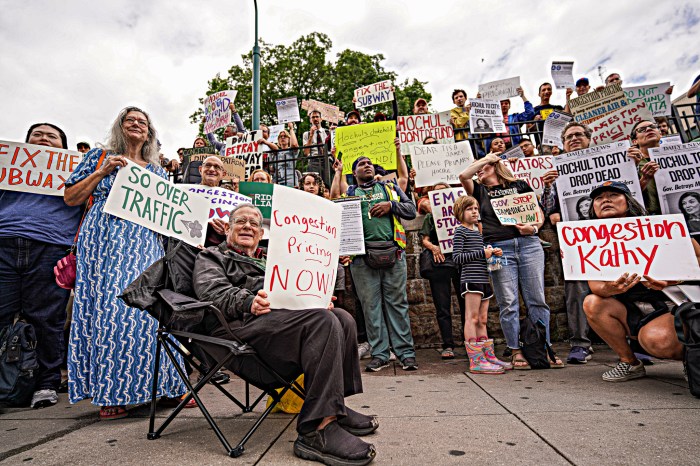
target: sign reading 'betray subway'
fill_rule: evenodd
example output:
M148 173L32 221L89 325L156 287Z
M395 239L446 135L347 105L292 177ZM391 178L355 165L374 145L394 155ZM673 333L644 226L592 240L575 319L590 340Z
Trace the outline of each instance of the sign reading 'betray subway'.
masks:
M206 229L211 204L204 196L189 192L141 167L130 160L126 167L120 168L104 207L104 211L115 216L143 226L163 235L180 239L193 246L204 245Z

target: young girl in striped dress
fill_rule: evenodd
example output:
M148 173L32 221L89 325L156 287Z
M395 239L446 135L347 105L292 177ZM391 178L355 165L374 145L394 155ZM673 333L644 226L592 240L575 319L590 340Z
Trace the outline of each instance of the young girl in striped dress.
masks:
M454 203L453 214L460 224L455 231L453 241L453 261L461 266L461 295L465 301L465 324L464 331L465 345L469 360L469 372L477 374L503 374L505 370L511 370L513 365L495 358L493 340L487 337L487 315L489 300L493 295L487 268L487 261L492 255L499 256L503 253L500 248L485 247L483 240L478 228L479 208L477 200L471 196L462 196Z

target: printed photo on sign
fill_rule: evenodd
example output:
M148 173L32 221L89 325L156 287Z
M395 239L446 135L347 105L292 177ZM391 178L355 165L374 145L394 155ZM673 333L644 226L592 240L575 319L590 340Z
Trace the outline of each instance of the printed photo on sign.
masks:
M543 220L536 195L532 192L527 192L489 199L496 215L499 221L502 225L529 224L538 223Z
M415 187L431 186L439 182L446 182L450 184L459 184L459 173L469 166L474 160L470 145L467 141L457 143L445 144L411 145L411 159L412 167L416 170Z
M355 108L363 108L368 107L393 100L394 96L392 89L391 81L386 80L380 82L361 87L354 90L355 104Z
M444 254L453 252L453 241L454 231L460 223L454 216L453 211L453 207L456 200L460 197L467 194L462 187L458 188L443 189L431 191L428 195L434 222L441 252Z
M507 131L503 120L503 116L501 110L500 102L495 100L477 99L471 99L469 117L470 132L475 133L502 133Z
M518 96L517 90L520 86L520 76L516 77L510 78L479 84L478 89L481 99L501 101L509 98Z
M396 125L401 146L401 153L405 155L410 155L410 146L417 144L422 144L425 139L430 136L436 139L440 144L454 143L454 130L449 122L449 118L441 117L440 113L430 114L406 116L399 116Z
M352 174L352 164L359 156L367 156L374 164L382 166L386 170L396 169L397 159L396 149L394 142L396 131L396 121L386 121L356 125L337 127L335 140L336 148L336 157L343 162L343 174Z

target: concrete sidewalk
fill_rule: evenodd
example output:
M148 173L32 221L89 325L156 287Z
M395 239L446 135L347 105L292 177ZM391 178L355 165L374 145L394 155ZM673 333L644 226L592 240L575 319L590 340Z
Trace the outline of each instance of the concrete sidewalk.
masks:
M593 360L586 365L540 371L514 371L501 376L465 375L466 361L463 349L454 361L442 362L436 350L420 350L418 355L419 371L408 373L395 366L376 374L363 374L365 393L348 399L348 405L362 413L379 415L380 430L365 439L377 445L378 456L373 464L397 465L460 464L477 461L492 464L700 464L700 400L690 396L679 362L658 361L647 369L647 378L616 384L603 382L599 375L617 362L612 351L597 346ZM93 465L98 464L227 464L300 465L317 464L296 459L291 450L296 436L294 415L273 414L246 444L246 450L240 458L229 458L197 408L184 411L157 441L147 441L148 411L145 407L133 409L127 419L101 423L97 418L98 409L87 402L70 405L63 394L57 406L40 410L16 409L0 411L0 460L5 464ZM206 387L203 399L231 443L235 444L254 421L254 413L244 415L212 387ZM227 387L236 394L243 394L243 384L235 378ZM565 356L568 349L560 347L558 353ZM168 410L160 410L159 417L166 417Z

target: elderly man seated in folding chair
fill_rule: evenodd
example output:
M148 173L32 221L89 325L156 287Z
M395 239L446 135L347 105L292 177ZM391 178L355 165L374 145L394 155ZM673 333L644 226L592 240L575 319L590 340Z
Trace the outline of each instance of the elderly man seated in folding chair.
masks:
M293 378L303 373L305 384L305 400L298 419L297 430L299 435L294 444L294 453L301 458L319 461L331 465L364 465L372 461L375 455L374 446L355 437L373 433L379 425L376 419L353 411L344 405L344 397L362 392L362 387L357 349L355 321L347 312L329 305L327 309L312 309L300 310L272 309L263 288L266 262L265 252L257 246L263 235L262 215L259 209L251 204L241 204L232 209L229 222L226 226L226 242L203 251L197 256L194 272L194 290L199 300L210 301L222 311L233 334L253 347L261 358L281 375ZM227 339L227 330L220 326L209 333L213 336Z

